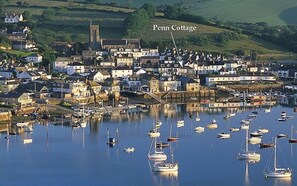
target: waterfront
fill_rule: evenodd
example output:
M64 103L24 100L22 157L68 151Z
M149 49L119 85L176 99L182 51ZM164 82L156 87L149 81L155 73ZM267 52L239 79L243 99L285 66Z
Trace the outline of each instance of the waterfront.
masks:
M266 179L263 175L263 171L271 153L271 149L259 149L259 145L250 145L251 149L258 151L261 155L261 162L248 164L244 161L237 161L236 156L244 146L245 131L231 133L231 139L217 139L217 133L228 131L230 127L239 127L241 120L246 118L255 109L239 112L228 120L222 119L228 112L199 112L201 121L195 122L196 112L192 112L193 117L180 106L173 106L176 115L171 112L161 113L158 117L158 107L154 107L148 112L127 114L115 120L91 121L86 128L73 129L66 126L47 124L34 124L34 131L31 135L33 143L24 145L22 140L27 134L11 136L9 140L4 139L5 134L1 133L0 144L1 169L0 180L0 185L297 185L295 176L297 164L295 152L297 147L288 143L288 139L279 140L280 145L283 158L293 170L293 177L289 179ZM152 140L146 134L151 130L156 119L160 119L163 123L160 129L161 135L160 140L166 141L172 123L174 127L177 120L184 119L186 126L179 128L173 127L174 134L178 130L179 140L171 145L174 150L174 159L179 162L179 170L177 174L159 174L151 172L150 163L147 159L147 154ZM262 142L270 142L272 137L280 133L290 134L290 127L296 123L296 118L289 119L285 122L276 121L282 111L286 111L289 116L296 116L292 108L279 106L272 108L271 113L265 113L263 108L256 110L260 113L251 123L250 133L261 127L269 128L270 132L262 136ZM218 129L212 130L206 129L202 134L198 134L193 130L197 126L204 126L210 123L212 119L217 119ZM107 129L111 137L115 137L118 129L118 137L119 143L112 147L107 146ZM135 148L135 153L124 153L124 148L131 146ZM164 150L169 154L169 149Z

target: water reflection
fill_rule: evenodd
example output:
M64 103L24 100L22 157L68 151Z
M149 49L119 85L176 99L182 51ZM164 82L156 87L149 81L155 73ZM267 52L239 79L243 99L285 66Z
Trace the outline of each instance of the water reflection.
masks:
M285 178L273 179L265 178L265 182L266 180L268 184L274 186L292 186L292 181L291 177L289 177Z
M260 159L256 160L244 160L245 164L245 173L244 182L246 186L250 185L249 169L249 164L252 164L259 163Z
M148 161L148 162L152 176L152 178L154 185L165 185L163 184L170 185L178 185L178 171L164 172L159 172L153 171L153 165L150 163L156 163L154 162Z
M237 162L234 157L242 142L245 136L243 132L233 133L231 139L224 141L216 139L217 132L228 132L230 125L240 126L240 121L245 118L248 113L236 113L236 115L228 120L223 120L224 114L229 113L229 109L224 113L207 113L200 111L201 105L196 106L195 103L186 106L182 106L177 104L167 105L163 105L157 104L152 106L149 112L127 113L123 115L128 121L119 120L119 122L108 120L103 121L93 120L84 128L79 128L73 131L71 127L53 127L46 125L34 128L34 136L37 140L30 147L29 151L24 152L23 144L19 143L21 138L11 138L10 141L3 141L3 150L5 147L10 153L18 152L15 159L3 159L15 167L18 163L20 167L40 168L38 158L45 159L40 154L40 147L44 147L45 140L48 149L49 141L51 146L48 154L50 158L44 163L48 168L46 173L54 175L57 174L55 164L66 168L67 175L63 177L69 185L74 182L80 185L86 184L89 185L96 184L98 180L86 179L82 180L68 175L77 175L79 170L89 170L79 172L83 178L100 177L101 185L116 185L115 180L124 180L124 185L136 185L144 180L147 181L145 185L177 185L181 182L190 185L197 185L197 183L204 183L204 185L233 185L229 183L234 181L234 185L294 185L294 176L291 180L265 179L262 172L266 159L264 159L256 165L251 165L258 162L245 161ZM185 126L178 129L179 138L178 143L171 144L177 149L175 156L183 167L179 171L169 172L154 172L150 165L150 171L147 166L146 157L150 141L147 133L151 128L152 121L156 118L160 118L163 124L160 130L161 134L161 141L166 142L172 124L174 127L174 136L177 129L175 128L176 120L184 118ZM289 130L288 125L271 125L274 121L274 115L278 115L282 109L288 112L286 108L279 107L272 111L270 115L259 111L259 115L252 124L253 127L260 123L264 127L269 127L271 130L267 135L263 137L263 141L280 131L286 134ZM207 130L201 135L197 135L194 130L196 126L203 126L214 118L218 121L218 129L214 130ZM122 152L123 147L129 147L134 146L138 151L128 156ZM60 158L56 152L65 152L66 148L70 158ZM31 158L27 161L15 162L16 159L22 159L23 154L28 154ZM110 138L119 138L119 143L107 144ZM198 110L202 121L196 121L194 110ZM266 157L267 152L264 150L259 152ZM4 176L16 177L13 174L9 175L5 171ZM170 150L166 147L165 152L169 154ZM212 170L211 174L204 170ZM108 138L107 129L109 129L110 133ZM78 156L82 161L75 160ZM94 164L103 166L89 166ZM110 167L107 169L100 169L103 167ZM130 176L135 179L126 179ZM290 146L287 145L288 148L284 150L289 150ZM242 173L234 176L234 173ZM224 170L227 166L229 171ZM116 133L122 132L119 136ZM15 148L21 145L22 148ZM219 154L222 158L217 158ZM290 155L293 156L292 150ZM115 119L119 119L116 115ZM29 175L28 179L32 179ZM73 182L69 182L70 178Z

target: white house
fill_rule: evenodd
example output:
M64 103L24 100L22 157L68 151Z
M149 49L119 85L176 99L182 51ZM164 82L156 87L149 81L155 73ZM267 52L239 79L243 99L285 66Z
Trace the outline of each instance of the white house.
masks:
M112 70L112 76L113 78L122 77L128 77L133 75L133 72L131 68L127 66L118 66L113 69Z
M34 53L35 54L32 54L26 57L25 59L27 62L40 63L42 62L42 56L38 54Z
M100 70L100 71L93 72L89 75L89 79L94 81L97 82L102 82L106 79L111 77L110 73L108 71L104 70Z
M240 77L237 75L217 75L219 76L214 76L206 77L206 86L211 86L219 84L237 83L241 82L240 81Z
M21 22L23 21L23 17L22 14L18 14L14 13L10 14L6 13L5 15L4 22L7 23L16 23Z
M159 87L160 91L178 90L181 90L181 81L177 80L176 78L170 77L160 77L159 83Z
M134 76L129 76L131 77L127 77L123 79L123 82L125 89L132 90L138 90L142 84L140 77Z
M68 57L57 57L55 61L54 62L53 67L54 71L59 72L67 72L67 68L69 64L71 64L75 62L81 62L81 56L72 56Z
M246 83L265 82L274 82L276 81L276 77L274 75L270 74L248 73L250 74L234 75L236 74L225 75L221 75L206 77L206 86L210 86L223 84L228 85L226 84L242 83Z
M80 73L85 73L85 66L82 64L77 62L73 62L75 63L69 64L67 67L67 71L65 72L69 75L76 74L74 73L82 74Z

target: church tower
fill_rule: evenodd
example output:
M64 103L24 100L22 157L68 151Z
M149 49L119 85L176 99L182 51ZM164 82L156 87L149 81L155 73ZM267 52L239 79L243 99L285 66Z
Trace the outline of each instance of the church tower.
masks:
M99 29L99 25L92 25L92 23L90 24L89 37L89 45L90 49L98 49L100 41Z

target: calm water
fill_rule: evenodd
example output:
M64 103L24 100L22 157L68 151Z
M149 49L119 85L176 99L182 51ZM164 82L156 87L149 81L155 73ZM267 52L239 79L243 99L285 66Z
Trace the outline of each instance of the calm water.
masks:
M280 148L279 160L281 165L285 161L293 170L293 176L290 180L268 179L264 178L263 173L264 168L271 155L272 149L259 149L259 145L250 145L250 149L254 149L261 153L261 160L257 163L251 164L235 159L239 151L244 148L245 131L233 133L230 139L217 139L217 132L227 131L231 127L239 127L241 120L246 118L252 110L238 113L227 121L222 118L227 112L218 113L200 112L201 121L197 122L189 117L189 113L184 111L185 107L176 106L173 111L164 113L160 111L159 119L163 122L160 140L165 141L169 135L169 130L172 122L173 126L172 133L177 134L176 120L185 119L185 126L178 129L179 140L172 145L175 160L179 162L179 169L178 174L157 174L152 172L147 157L151 142L147 134L153 125L157 108L153 108L150 112L138 114L131 114L127 117L111 121L91 121L86 128L74 130L70 127L34 124L34 132L30 135L33 139L33 144L22 144L25 134L13 136L8 140L4 139L5 134L1 134L0 143L0 185L221 185L296 185L297 163L296 159L297 145L288 144L288 139L278 140ZM296 124L297 113L294 113L292 108L278 106L273 108L271 113L264 113L264 109L258 109L259 115L252 121L250 132L257 130L260 126L270 129L269 133L263 135L262 142L270 142L272 137L279 133L285 133L290 135L290 126ZM204 133L198 134L193 131L197 125L203 126L210 123L212 119L216 119L218 123L218 129L213 130L205 129ZM115 137L117 129L119 143L111 148L107 146L107 128L110 132L110 137ZM281 111L286 111L288 115L292 115L296 118L291 119L286 122L279 122L275 120L280 116ZM123 148L131 146L135 147L135 152L130 154L124 152ZM170 149L164 149L168 155ZM180 113L174 114L175 109Z

